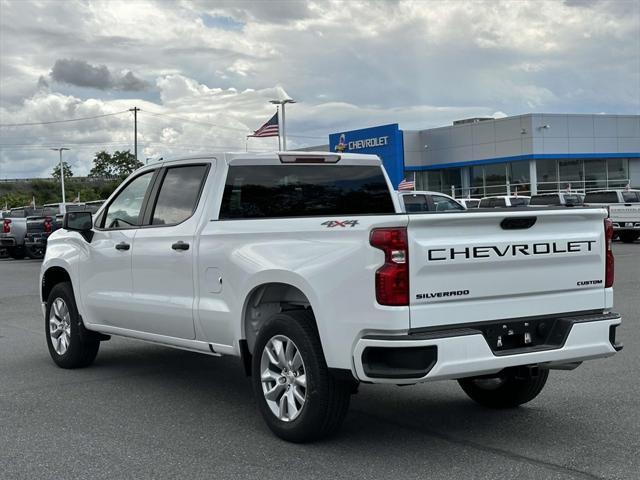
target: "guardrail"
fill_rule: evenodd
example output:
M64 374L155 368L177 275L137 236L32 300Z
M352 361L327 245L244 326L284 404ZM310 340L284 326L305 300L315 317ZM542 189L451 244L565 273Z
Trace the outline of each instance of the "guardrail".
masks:
M537 182L537 193L548 193L565 192L569 191L583 194L590 191L624 188L630 184L630 179L621 179L617 180L574 181ZM511 195L523 195L527 196L531 194L531 187L530 183L506 183L508 184L486 185L482 187L471 187L465 188L452 185L449 191L444 192L455 198L480 198L488 196Z

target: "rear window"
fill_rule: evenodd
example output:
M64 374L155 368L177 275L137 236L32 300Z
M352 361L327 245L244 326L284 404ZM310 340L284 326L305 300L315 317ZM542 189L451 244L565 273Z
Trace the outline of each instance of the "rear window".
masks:
M467 208L474 208L479 206L480 202L479 200L471 200L467 199L465 201Z
M612 191L610 192L599 192L587 193L584 200L585 203L619 203L617 192Z
M632 203L636 203L640 202L640 192L636 192L626 191L622 193L623 201L626 202Z
M425 212L429 211L429 208L426 197L427 196L418 194L419 195L402 195L402 199L404 203L406 213L414 213Z
M534 206L547 205L559 205L560 203L558 195L541 195L539 196L533 196L530 201L530 205Z
M43 210L43 216L54 216L60 213L59 208L55 207L45 207Z
M569 194L565 194L564 197L565 204L569 206L573 206L582 205L582 199L579 195Z
M525 206L529 205L529 203L530 199L521 197L511 197L510 199L510 203L512 207L519 206Z
M391 195L381 168L376 166L300 165L259 165L257 166L230 166L227 178L220 213L220 219L297 217L310 216L383 214L395 213Z

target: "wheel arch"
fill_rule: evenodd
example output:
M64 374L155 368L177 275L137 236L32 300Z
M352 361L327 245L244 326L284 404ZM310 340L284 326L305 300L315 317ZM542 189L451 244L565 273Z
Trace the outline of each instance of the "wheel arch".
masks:
M286 282L266 282L252 288L246 296L242 312L242 338L246 343L248 353L253 352L256 336L263 323L272 315L284 311L298 309L308 309L315 313L309 296L299 287ZM318 326L316 322L315 326L317 331Z
M41 286L41 298L42 302L46 302L53 287L57 284L64 282L72 283L71 276L66 268L56 265L48 268L43 272L40 288Z

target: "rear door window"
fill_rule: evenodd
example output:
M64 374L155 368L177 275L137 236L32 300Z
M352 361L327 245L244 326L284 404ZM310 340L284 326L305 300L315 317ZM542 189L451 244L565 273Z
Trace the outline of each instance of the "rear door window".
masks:
M197 206L201 190L207 171L207 165L191 165L168 168L162 182L152 217L152 225L176 225L191 217Z
M613 191L614 192L597 192L587 193L584 200L585 203L619 203L617 192Z
M382 214L394 214L395 210L390 191L381 168L376 166L304 165L255 165L251 166L230 166L227 178L220 213L220 219L276 218L289 217Z
M629 203L636 203L640 202L640 192L636 192L626 191L622 193L623 201Z
M406 213L416 213L425 212L429 211L429 206L425 195L419 195L421 194L414 195L408 194L401 197L404 203Z

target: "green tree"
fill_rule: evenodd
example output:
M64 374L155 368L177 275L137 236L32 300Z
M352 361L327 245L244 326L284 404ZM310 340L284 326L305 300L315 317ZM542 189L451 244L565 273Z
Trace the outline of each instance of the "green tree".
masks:
M73 177L73 173L70 167L67 162L63 161L62 164L63 164L63 168L65 179L68 178ZM52 177L57 180L61 179L60 178L60 166L58 163L53 170L52 173Z
M112 155L105 151L101 151L96 153L93 161L94 165L88 176L94 178L124 178L141 166L144 166L142 162L136 160L134 155L128 150L126 151L115 151Z

